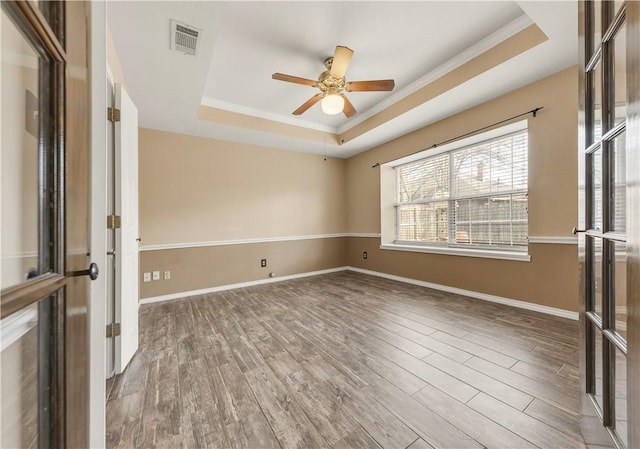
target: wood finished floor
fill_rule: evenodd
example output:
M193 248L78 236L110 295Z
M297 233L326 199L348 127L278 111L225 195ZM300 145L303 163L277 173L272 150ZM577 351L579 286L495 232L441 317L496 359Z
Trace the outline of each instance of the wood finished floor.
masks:
M577 415L579 407L576 322L351 272L338 273L216 293L140 307L140 349L124 373L108 383L107 422L107 448L380 448L422 449L433 448L585 448Z

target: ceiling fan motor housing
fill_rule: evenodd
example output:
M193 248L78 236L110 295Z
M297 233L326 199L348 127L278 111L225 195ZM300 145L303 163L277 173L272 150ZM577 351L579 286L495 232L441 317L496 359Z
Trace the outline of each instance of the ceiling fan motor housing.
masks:
M335 78L330 75L330 63L329 65L329 69L321 73L318 79L317 87L324 93L328 95L334 94L338 94L344 90L346 81L344 77L342 78ZM326 60L324 65L327 65Z

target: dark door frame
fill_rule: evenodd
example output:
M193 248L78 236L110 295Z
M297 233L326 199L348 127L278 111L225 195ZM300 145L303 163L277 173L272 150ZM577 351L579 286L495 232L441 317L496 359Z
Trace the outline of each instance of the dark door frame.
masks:
M627 22L627 149L627 221L628 225L627 256L628 343L627 369L629 382L627 395L628 405L628 435L630 448L640 447L640 2L628 1L626 6Z
M583 232L579 239L579 277L581 345L580 351L582 412L582 428L587 444L607 444L612 441L618 447L624 447L624 438L628 448L640 448L640 319L640 1L621 2L580 0L579 5L580 89L579 120L579 159L580 175L579 198L579 229ZM620 187L615 178L617 137L624 135L626 141L624 148L626 159L626 221L616 215L615 194ZM625 355L626 431L616 432L616 390L622 386L616 382L616 355ZM617 100L626 102L626 119L616 122L616 65L616 54L625 55L627 72L622 76L626 84L626 98ZM626 336L617 329L616 288L626 288ZM615 40L624 25L626 29L626 48L615 50ZM626 271L626 285L615 285L615 269ZM601 169L601 187L595 185L596 167ZM617 263L616 251L626 258L626 267ZM603 206L596 223L596 202ZM616 219L625 224L622 233L618 229ZM602 351L598 354L595 347L601 343ZM596 132L597 123L602 124L602 131ZM601 19L596 19L596 7ZM597 365L602 370L600 380Z

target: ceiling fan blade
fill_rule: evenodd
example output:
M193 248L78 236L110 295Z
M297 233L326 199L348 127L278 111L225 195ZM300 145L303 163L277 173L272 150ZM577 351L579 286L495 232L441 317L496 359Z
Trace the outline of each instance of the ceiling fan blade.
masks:
M331 77L338 79L343 78L345 74L351 59L354 52L347 47L343 46L337 46L334 54L330 72Z
M394 80L390 79L388 80L379 80L361 81L357 81L349 82L345 83L345 90L351 92L374 91L390 91L394 89L395 85Z
M344 106L343 113L344 113L346 117L350 117L356 114L356 110L353 105L350 101L344 94L340 94L344 100Z
M297 109L293 112L293 115L300 115L306 111L312 106L316 103L323 98L324 94L322 93L318 93L312 97L303 104Z
M272 79L300 84L307 85L313 87L317 87L317 81L312 80L294 76L279 73L275 73L272 75Z

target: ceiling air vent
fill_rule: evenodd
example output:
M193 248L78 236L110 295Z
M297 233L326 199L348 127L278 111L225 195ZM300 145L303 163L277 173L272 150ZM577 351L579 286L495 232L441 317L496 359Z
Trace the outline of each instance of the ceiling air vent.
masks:
M201 30L177 21L171 18L171 50L184 54L196 56L199 49Z

